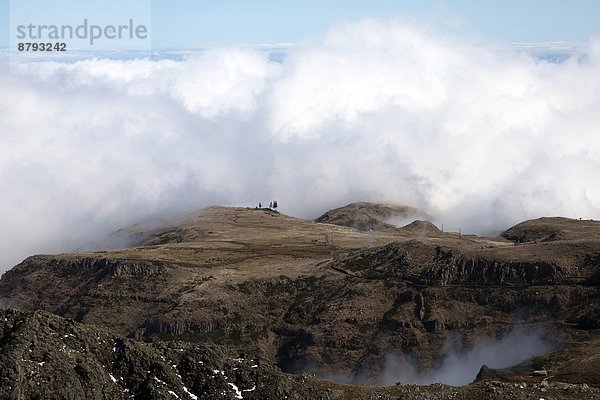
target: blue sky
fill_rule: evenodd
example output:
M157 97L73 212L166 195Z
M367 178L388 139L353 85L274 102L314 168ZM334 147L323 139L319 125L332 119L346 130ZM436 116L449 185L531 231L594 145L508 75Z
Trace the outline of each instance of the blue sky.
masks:
M473 1L461 0L414 0L396 1L374 0L365 1L349 0L317 1L313 0L293 1L245 1L229 0L217 1L147 0L152 6L152 45L154 49L198 47L244 43L266 43L297 42L308 35L323 32L335 22L346 20L355 21L367 16L390 18L396 15L411 15L423 20L452 21L453 25L460 24L461 29L496 39L514 42L568 41L582 41L595 34L600 34L600 0L532 0L528 1L508 0ZM20 4L31 4L49 18L68 15L77 7L64 6L68 1L14 0ZM10 0L0 0L0 45L5 46L9 43ZM91 2L71 1L72 4L85 4L87 8ZM118 2L122 5L132 2ZM104 1L100 4L112 3Z

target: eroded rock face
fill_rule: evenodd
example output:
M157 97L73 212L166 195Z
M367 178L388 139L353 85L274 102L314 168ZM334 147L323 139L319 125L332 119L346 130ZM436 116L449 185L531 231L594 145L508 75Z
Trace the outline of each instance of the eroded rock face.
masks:
M98 280L106 276L134 275L139 276L149 276L165 274L169 274L169 269L164 264L148 262L150 261L127 260L123 258L117 258L91 257L87 256L64 258L51 258L39 256L34 256L28 258L18 267L7 272L7 277L12 273L18 273L20 269L30 271L34 269L47 268L59 270L64 274L68 274L73 273L95 275Z
M85 314L85 304L89 302L84 297L93 298L99 296L93 292L104 285L118 282L125 285L134 283L139 288L136 298L144 297L145 291L143 285L149 282L162 282L170 276L171 272L167 266L160 262L153 262L142 260L128 260L124 258L112 258L71 255L62 256L32 256L2 275L0 282L0 308L11 307L30 311L41 309L62 315L66 310L75 307ZM152 302L165 300L153 298Z
M84 277L97 283L107 278L126 275L150 277L160 275L169 275L169 270L164 264L138 260L128 260L120 258L112 258L81 256L52 257L48 256L32 256L5 273L0 281L0 292L8 293L20 286L29 284L28 280L34 280L37 276L46 278L53 276L65 278Z
M562 267L554 263L540 261L536 262L519 262L503 260L465 257L460 251L452 249L448 250L438 247L435 255L431 262L425 267L420 276L423 282L433 284L469 283L502 285L507 284L552 284L559 283L570 276L572 272L567 268Z
M555 263L544 261L512 261L494 258L470 257L456 249L449 249L412 240L407 242L398 242L349 254L347 258L340 260L335 266L340 269L356 275L370 278L392 276L428 285L467 284L478 284L501 285L507 284L524 285L538 284L543 285L560 283L577 273L572 268L561 266Z

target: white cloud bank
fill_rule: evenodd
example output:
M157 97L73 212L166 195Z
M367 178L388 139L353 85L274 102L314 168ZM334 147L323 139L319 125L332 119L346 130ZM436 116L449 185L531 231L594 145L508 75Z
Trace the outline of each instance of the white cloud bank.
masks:
M600 40L589 40L584 56L553 64L501 45L440 34L414 24L395 21L365 20L359 23L337 25L326 36L290 47L283 63L270 62L266 52L245 47L218 48L194 54L183 60L92 60L73 63L34 62L10 70L5 62L0 69L0 270L7 269L31 253L68 251L88 247L113 230L156 214L194 209L213 204L250 205L277 199L284 213L313 219L328 208L359 200L405 203L423 208L451 229L479 232L504 229L521 220L546 215L600 218Z

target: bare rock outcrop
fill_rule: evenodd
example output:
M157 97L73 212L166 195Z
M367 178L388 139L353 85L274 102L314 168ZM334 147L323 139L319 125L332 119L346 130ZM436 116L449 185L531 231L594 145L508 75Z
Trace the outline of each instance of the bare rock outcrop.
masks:
M493 284L497 285L510 284L520 285L525 284L554 284L559 283L571 275L570 269L546 261L513 261L494 259L467 257L459 251L452 249L448 250L438 247L434 258L424 269L420 275L421 280L429 284L447 284L458 283L467 284L471 283L478 284Z

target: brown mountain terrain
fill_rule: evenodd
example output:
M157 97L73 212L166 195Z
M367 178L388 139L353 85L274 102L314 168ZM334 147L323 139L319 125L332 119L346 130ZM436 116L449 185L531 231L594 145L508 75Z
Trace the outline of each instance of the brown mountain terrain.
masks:
M363 231L395 231L397 227L420 218L429 218L427 214L417 208L401 205L387 204L364 202L356 202L336 209L330 210L315 220L317 222L333 224L350 227Z
M578 220L548 219L542 224L528 221L509 230L497 239L442 232L428 222L418 220L400 229L385 222L392 217L379 206L360 203L358 217L346 211L328 211L327 223L297 219L266 209L213 207L146 231L134 227L140 246L123 249L72 254L31 256L0 278L0 307L31 311L42 310L83 323L105 327L115 334L150 343L181 342L212 345L244 353L280 367L285 372L311 372L341 380L391 385L385 365L388 359L415 360L417 370L435 369L444 359L448 343L459 338L461 350L474 348L486 338L502 338L517 327L524 331L543 329L542 339L557 350L530 358L516 370L498 371L494 383L514 379L537 383L529 374L544 365L550 373L549 383L600 385L600 338L597 334L600 314L600 225ZM512 386L507 383L481 384L473 386L477 391L501 392ZM357 224L361 230L350 227L364 215L377 216L374 222ZM546 241L550 227L553 232L564 232ZM385 393L393 398L402 398L400 394Z
M559 217L543 217L535 220L529 220L518 224L502 233L502 236L510 240L521 243L526 242L564 240L575 240L577 239L588 240L592 238L599 239L600 225L600 221L588 220L581 220Z

